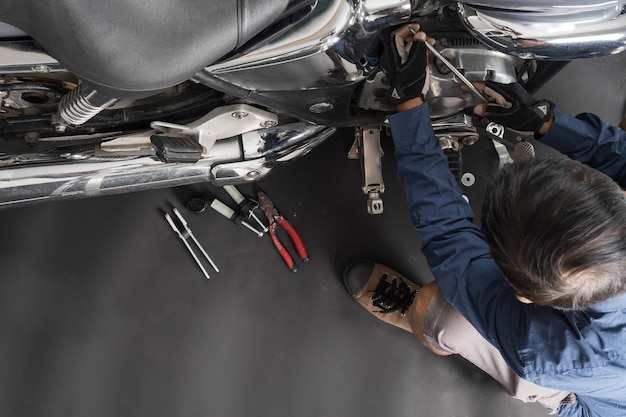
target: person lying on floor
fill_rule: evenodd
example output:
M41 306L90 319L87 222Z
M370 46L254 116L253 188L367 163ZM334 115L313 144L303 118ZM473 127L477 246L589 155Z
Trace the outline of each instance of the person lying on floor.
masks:
M517 85L487 84L483 91L491 97L505 97L509 106L489 105L485 117L510 128L535 132L541 142L555 148L570 158L531 159L510 164L501 170L487 191L482 211L482 230L473 223L473 211L463 198L431 126L429 111L422 98L427 87L425 41L435 43L415 24L400 27L386 38L382 62L390 84L390 96L398 111L389 118L398 166L398 177L403 187L413 224L422 241L422 250L436 281L421 288L390 267L368 260L356 260L344 268L344 285L361 306L381 320L413 333L422 344L439 355L459 354L491 375L514 397L526 402L536 401L559 416L626 416L626 215L626 198L620 186L626 186L626 133L588 113L575 118L555 108L550 102L536 100Z

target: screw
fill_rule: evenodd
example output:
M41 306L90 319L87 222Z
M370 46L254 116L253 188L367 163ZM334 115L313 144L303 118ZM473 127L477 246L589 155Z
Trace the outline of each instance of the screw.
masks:
M40 73L47 73L51 71L51 69L49 66L41 64L39 64L31 67L31 69L33 72Z
M33 147L37 145L39 141L41 135L37 132L27 132L24 139L26 144L31 147Z
M257 178L260 174L260 172L256 170L252 170L245 174L245 178L248 180L253 180Z
M247 112L243 111L236 111L232 113L231 112L231 117L238 119L242 119L248 116L249 115Z

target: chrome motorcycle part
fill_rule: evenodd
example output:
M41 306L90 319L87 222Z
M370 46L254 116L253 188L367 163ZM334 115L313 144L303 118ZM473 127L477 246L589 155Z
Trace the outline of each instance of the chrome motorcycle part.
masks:
M255 181L264 177L271 171L281 168L291 161L307 154L315 147L334 134L336 129L318 125L314 125L304 122L293 123L247 133L241 136L241 146L243 150L243 161L217 164L210 170L213 182L217 185L227 185Z
M492 139L492 141L495 150L498 156L499 166L500 169L506 165L514 162L514 161L509 152L506 146L501 143L497 141Z
M475 96L479 102L486 103L488 102L483 96L469 80L452 64L432 45L428 42L423 42L426 46L434 56L450 70Z
M56 121L52 120L54 125L56 123L59 128L64 130L67 125L74 126L81 125L105 109L111 106L118 101L116 98L109 97L99 92L86 84L80 83L75 89L65 95L61 100L56 116Z
M92 155L75 153L64 158L73 162L15 167L10 170L0 170L0 207L31 203L55 199L84 197L131 192L203 182L212 182L219 185L237 184L258 179L305 154L332 135L336 129L300 122L257 131L255 142L249 135L244 142L241 136L217 140L210 154L193 164L169 164L157 161L152 157L127 157L115 158L114 154L104 161ZM44 156L59 161L62 157L51 155Z
M273 109L279 108L290 116L332 126L356 126L367 116L345 112L353 105L353 94L363 80L375 74L380 48L377 30L385 25L409 21L411 0L395 0L391 2L376 0L330 0L317 2L314 11L291 30L259 49L245 55L211 65L195 76L198 81L218 90L227 92L248 101L260 104ZM382 117L378 113L376 123L381 123Z
M171 123L161 122L156 121L151 123L152 128L169 136L182 136L192 138L201 144L205 149L203 154L208 154L213 146L216 140L240 135L247 131L276 126L278 123L277 115L246 104L235 104L216 108L203 117L193 122L186 125L179 125Z
M396 24L400 21L404 20L411 11L411 3L404 0L362 0L358 3L360 8L357 13L357 20L360 24L361 28L366 32L372 32L377 30L382 27Z
M568 60L619 53L626 50L626 1L582 2L578 4L561 4L557 5L543 4L537 8L527 5L520 7L520 3L510 9L495 6L497 2L482 2L487 4L475 7L469 4L459 4L459 11L462 21L471 33L490 47L528 59Z
M462 73L467 82L492 80L503 83L517 82L517 74L523 70L524 61L516 57L507 55L497 51L488 50L481 46L476 47L447 47L438 52L457 72ZM439 64L443 61L434 56L429 61L428 70L430 74L430 88L426 96L433 119L450 116L481 103L483 99L476 94L463 89L455 80L455 73L450 70L448 65ZM454 40L446 39L444 43L448 44Z
M35 131L40 134L41 140L37 150L41 152L55 147L66 146L73 146L79 143L95 143L124 135L128 132L136 132L149 129L152 121L159 120L184 124L202 117L215 108L224 104L223 94L211 90L201 85L186 83L176 86L150 98L131 101L121 101L79 126L59 125L54 129L52 117L56 114L58 103L56 96L76 87L64 74L57 74L62 79L54 79L49 77L25 76L9 77L9 83L0 84L0 94L7 89L21 89L26 87L27 100L38 101L26 108L18 110L10 108L1 108L6 112L0 113L0 136L5 145L0 152L19 152L15 145L23 140L26 133ZM51 98L49 103L43 102L46 97ZM33 149L23 149L25 153Z
M463 161L461 151L461 146L457 136L448 136L439 134L441 135L437 135L443 154L446 156L449 170L460 186L462 177L461 177L463 169Z
M382 214L384 210L384 206L382 196L385 190L384 179L383 180L381 158L384 154L380 144L380 128L357 128L355 131L355 142L347 158L354 159L358 158L360 162L362 178L362 191L368 196L367 205L367 209L368 213L373 215Z
M518 81L518 72L525 65L524 61L519 58L496 51L490 50L483 47L462 47L449 45L440 51L443 56L469 80L476 81L492 81L506 84ZM443 74L447 73L441 69L436 60L435 65L439 73ZM453 41L451 38L446 41Z
M445 131L461 131L474 130L473 122L471 116L461 113L459 113L452 116L442 119L432 120L432 127L435 133Z
M459 113L449 117L432 121L433 131L442 143L443 148L452 147L459 150L465 145L472 145L480 139L477 131L473 124L471 116L461 113Z

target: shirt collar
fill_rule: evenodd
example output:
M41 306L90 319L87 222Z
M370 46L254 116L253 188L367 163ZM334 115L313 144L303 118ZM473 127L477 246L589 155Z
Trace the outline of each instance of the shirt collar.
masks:
M591 312L605 313L618 311L626 308L626 293L620 295L596 304L586 309Z

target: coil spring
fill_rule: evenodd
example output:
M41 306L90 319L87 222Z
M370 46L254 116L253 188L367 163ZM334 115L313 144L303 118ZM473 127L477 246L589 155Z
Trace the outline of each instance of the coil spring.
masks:
M65 95L61 100L59 104L58 113L59 118L68 124L74 126L81 125L95 116L103 110L115 103L117 99L108 97L89 87L81 83L73 90Z

